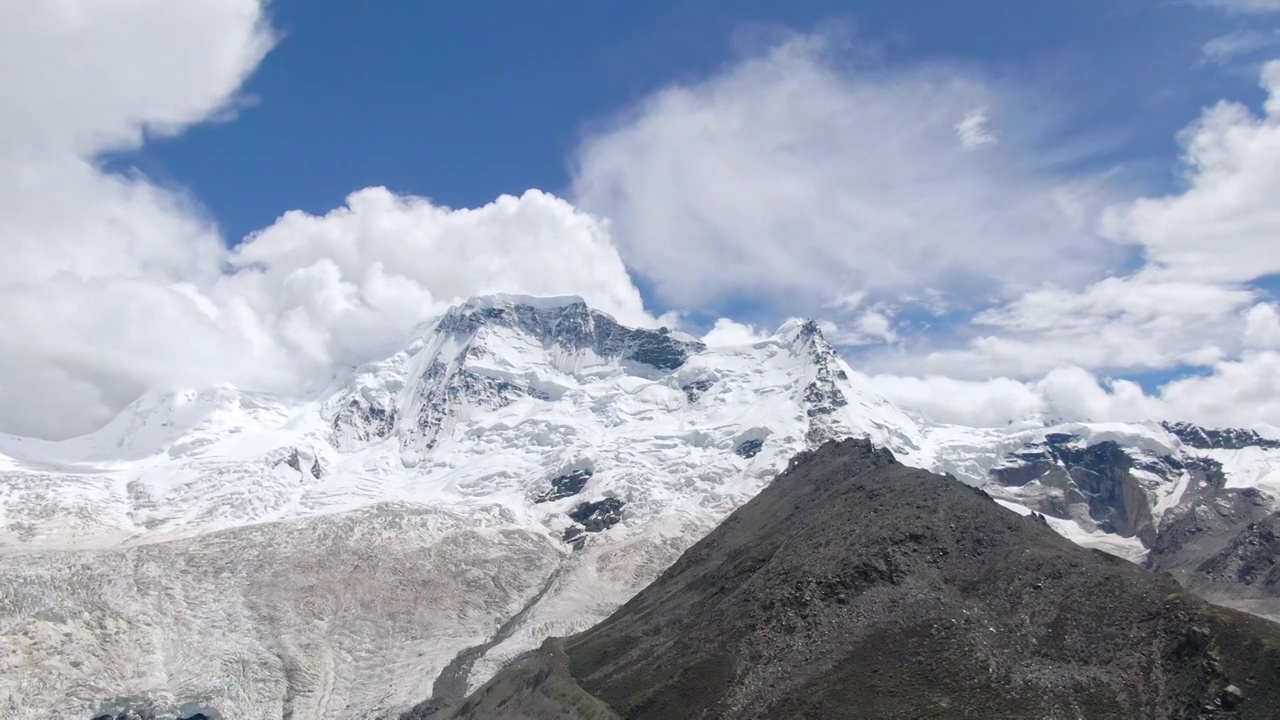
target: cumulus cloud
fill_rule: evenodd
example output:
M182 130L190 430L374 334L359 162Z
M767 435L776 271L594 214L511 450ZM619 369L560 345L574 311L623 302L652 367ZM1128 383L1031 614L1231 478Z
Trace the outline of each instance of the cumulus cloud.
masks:
M881 361L938 386L937 376L970 378L978 384L964 387L970 395L986 393L985 419L1003 414L991 408L1005 400L1011 417L1037 397L1047 412L1059 412L1072 419L1183 418L1214 424L1280 424L1280 387L1276 349L1280 348L1280 312L1253 283L1280 272L1280 254L1274 251L1280 232L1280 164L1280 62L1262 68L1262 86L1269 92L1260 115L1239 104L1224 101L1210 108L1182 134L1185 186L1178 192L1116 204L1103 213L1101 222L1108 235L1141 244L1147 263L1130 275L1102 279L1080 291L1046 286L975 316L976 337L962 346L913 356L887 356ZM1149 395L1131 383L1098 381L1093 373L1176 369L1196 365L1207 372L1173 380ZM900 383L907 401L929 396L919 381ZM1006 379L986 386L979 379L1002 374L1024 382L1025 394L1018 394ZM964 410L944 402L930 409L945 417L964 416ZM1064 381L1070 392L1053 392L1053 386ZM1085 368L1064 376L1061 367Z
M1280 350L1280 311L1275 303L1261 303L1252 307L1245 315L1244 344L1248 350Z
M835 345L850 348L861 346L877 346L896 342L898 338L892 311L883 303L879 303L856 314L851 313L839 323L825 317L819 320L819 325L827 339Z
M1280 314L1273 303L1259 303L1246 310L1234 329L1243 328L1243 342L1236 340L1237 352L1205 362L1209 372L1174 379L1149 392L1134 382L1112 378L1074 365L1063 366L1021 379L1006 377L964 379L941 374L904 375L883 373L874 377L877 386L890 400L942 423L995 427L1029 419L1064 421L1126 421L1187 420L1213 426L1280 426ZM1035 343L1028 343L1021 349L1034 348Z
M1007 378L983 380L964 380L937 375L916 377L911 376L879 375L872 377L876 387L891 401L916 411L936 422L981 427L998 427L1029 420L1052 422L1069 421L1139 421L1159 419L1168 416L1167 406L1161 399L1147 395L1138 384L1128 381L1102 378L1079 367L1070 366L1055 369L1038 380L1025 382Z
M6 138L22 140L6 143L2 151L8 160L19 156L43 161L52 156L90 157L102 149L138 146L145 134L171 134L230 106L239 87L272 45L273 39L258 0L219 0L175 6L163 0L133 0L124 4L66 0L61 2L7 3L0 10L0 57L4 58L0 87L11 109L0 116Z
M300 393L327 382L343 365L362 361L404 339L413 327L450 303L481 292L574 293L629 322L650 321L602 222L549 195L532 192L471 210L452 210L373 188L351 194L346 206L320 217L290 212L231 251L194 202L135 173L109 174L96 161L102 152L135 148L149 137L173 134L194 123L226 118L242 104L236 93L274 43L259 0L213 0L197 3L138 0L126 3L68 0L0 4L0 132L6 138L0 152L0 268L0 430L59 438L97 427L144 390L233 383L255 390Z
M142 391L231 383L252 389L301 395L321 388L352 365L384 355L450 303L481 293L576 294L628 324L677 323L683 310L729 307L742 295L819 316L834 342L895 346L892 364L878 380L891 398L944 420L989 425L1032 416L1095 420L1167 416L1209 421L1280 422L1275 402L1280 331L1277 309L1248 283L1280 268L1267 244L1280 230L1274 198L1280 196L1280 64L1267 65L1262 78L1270 96L1261 115L1233 102L1216 105L1184 133L1185 189L1121 204L1104 184L1057 175L1003 126L999 143L986 127L988 108L1007 121L1017 97L967 72L934 68L891 71L848 67L817 37L794 39L702 81L661 90L583 144L572 190L585 210L537 190L472 209L451 209L375 187L353 192L342 207L318 216L292 211L230 249L194 201L135 173L106 173L96 158L237 111L239 88L274 42L257 0L217 0L179 8L160 0L114 3L68 0L0 5L0 89L8 100L0 112L0 253L0 431L65 437L98 426ZM937 316L976 301L991 307L974 318L972 342L925 353L907 351L910 310ZM1175 381L1149 396L1133 383L1105 378L1106 371L1187 365L1212 365L1213 374ZM711 345L750 344L764 337L756 327L723 318L703 338ZM648 313L628 269L647 276L668 313L655 321ZM1112 277L1122 244L1142 249L1147 264L1137 273Z
M980 381L959 379L936 375L922 377L883 374L872 377L875 387L891 402L902 407L912 409L935 422L980 427L1000 427L1015 421L1038 416L1044 413L1045 403L1027 384L1008 378L998 378Z
M1159 418L1167 413L1159 399L1149 397L1137 383L1121 379L1099 379L1095 374L1077 367L1058 368L1032 384L1036 393L1045 400L1047 418L1095 421L1137 421Z
M794 312L811 312L838 297L865 291L879 296L940 291L1006 297L1050 279L1068 285L1088 280L1115 258L1117 249L1080 224L1079 206L1092 206L1104 192L1100 183L1059 177L1008 141L969 151L989 139L976 108L1000 109L1009 93L968 72L938 68L891 70L848 67L822 36L796 38L705 80L662 89L585 142L578 157L573 189L583 208L610 218L614 236L630 266L651 281L660 300L682 307L726 306L743 293L783 302ZM957 121L969 147L957 140Z
M221 246L211 224L194 211L187 199L131 176L103 174L93 162L99 152L137 147L146 135L172 134L187 124L234 108L236 90L270 47L273 39L256 0L221 0L176 8L162 0L140 0L128 3L73 2L5 3L0 9L0 90L5 99L0 121L0 237L6 262L0 264L0 285L33 284L64 273L80 278L131 277L147 274L171 279L214 272Z
M68 1L55 3L5 3L0 8L0 92L6 99L0 114L0 250L0 334L6 338L0 358L0 427L56 435L75 427L87 430L137 390L107 379L121 369L118 363L151 328L135 324L147 314L162 314L178 324L189 318L168 302L173 292L166 284L211 279L217 272L222 246L212 226L183 197L133 176L104 174L94 162L99 152L136 147L147 134L162 135L234 107L236 90L272 45L272 36L256 0L221 0L178 7L162 0L110 3ZM164 362L163 353L136 358L143 364Z
M842 64L821 36L794 39L700 82L673 86L653 95L584 143L573 188L582 205L609 217L626 261L651 281L661 299L679 306L728 305L745 293L827 316L824 327L836 343L894 345L865 355L866 366L902 380L893 387L904 402L920 402L944 415L989 421L1030 412L1076 419L1117 419L1166 416L1222 418L1191 391L1211 387L1218 374L1172 383L1155 395L1109 375L1200 367L1265 376L1264 351L1273 343L1274 309L1250 283L1280 270L1280 254L1270 251L1280 228L1280 63L1267 64L1260 75L1268 95L1260 113L1227 100L1207 110L1181 134L1183 185L1175 192L1127 200L1116 188L1093 179L1064 176L1034 160L1037 150L1020 135L1000 143L988 129L989 110L1017 118L1019 93L965 72L928 68L871 71ZM962 320L966 305L989 308ZM941 398L974 399L962 407ZM1262 9L1258 4L1234 3L1238 9Z
M1269 62L1262 70L1262 85L1268 94L1260 117L1240 103L1223 101L1205 111L1182 135L1186 190L1165 197L1145 198L1112 209L1103 219L1105 232L1116 238L1143 244L1153 272L1173 277L1211 282L1242 282L1280 271L1280 253L1274 252L1275 237L1280 236L1280 169L1280 61Z
M398 196L378 187L352 193L345 206L320 217L292 211L236 248L227 261L236 271L222 279L216 289L221 298L241 298L270 323L267 335L284 339L297 338L296 349L321 366L362 361L403 340L414 326L451 305L474 295L507 292L544 296L575 294L629 324L653 325L602 222L556 197L534 190L519 197L505 196L482 208L455 210L440 207L422 198Z
M884 311L872 309L865 312L857 318L855 326L857 331L865 336L887 343L891 343L897 340L897 334L893 327L893 319Z
M753 326L737 322L728 318L721 318L716 321L711 329L700 339L709 346L716 347L750 345L768 339L768 333L762 331Z
M1248 352L1238 359L1218 363L1210 376L1183 378L1170 383L1161 389L1160 396L1170 409L1166 414L1218 426L1280 425L1280 351Z

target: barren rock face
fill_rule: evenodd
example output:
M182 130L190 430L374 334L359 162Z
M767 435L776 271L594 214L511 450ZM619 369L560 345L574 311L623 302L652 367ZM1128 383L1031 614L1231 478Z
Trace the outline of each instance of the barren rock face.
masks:
M682 556L669 570L608 619L584 633L548 644L502 672L455 711L455 717L816 718L986 717L996 718L1272 717L1280 697L1280 625L1201 602L1169 579L1065 540L1036 519L1010 513L982 493L951 480L900 465L884 450L853 439L802 455L789 470Z

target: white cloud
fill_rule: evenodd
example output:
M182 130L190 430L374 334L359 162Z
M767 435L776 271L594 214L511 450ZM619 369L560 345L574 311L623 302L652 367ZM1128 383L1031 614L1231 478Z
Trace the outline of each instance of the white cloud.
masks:
M62 272L83 278L150 274L174 279L214 271L221 246L211 226L180 196L134 177L103 174L93 162L101 151L137 147L146 134L170 134L190 123L224 111L235 102L234 92L272 44L257 0L225 0L185 5L178 9L163 0L110 3L69 0L65 2L4 3L0 10L0 126L0 234L5 260L0 266L0 285L38 282Z
M106 174L95 157L234 111L237 90L273 42L257 1L219 0L177 8L160 0L108 3L67 1L0 5L0 133L0 253L0 430L58 437L93 428L142 391L230 382L254 389L298 393L326 382L343 367L383 354L444 305L481 293L575 294L631 323L678 322L680 310L724 303L744 294L802 311L827 309L825 327L837 343L894 343L894 375L878 378L891 398L950 421L995 425L1030 414L1091 420L1165 416L1204 421L1280 423L1276 404L1280 318L1245 282L1280 269L1280 256L1267 250L1280 230L1280 63L1264 68L1264 85L1271 93L1263 116L1227 102L1211 109L1183 135L1188 170L1184 192L1112 206L1102 226L1109 238L1143 247L1149 264L1135 275L1107 278L1117 247L1093 231L1105 188L1064 178L1035 163L1015 136L984 142L986 107L1008 120L1012 96L969 74L935 69L892 72L848 69L827 52L821 39L796 39L705 81L660 92L583 147L574 189L587 207L608 214L610 224L541 191L503 198L481 208L454 210L373 187L353 193L344 206L319 217L292 211L230 251L195 203L136 174ZM966 347L918 355L902 352L903 308L952 312L958 301L1001 300L975 320L980 336ZM1149 397L1134 384L1097 379L1108 368L1163 368L1185 363L1213 365L1214 375L1180 380ZM650 278L673 310L657 321L648 315L623 260ZM709 344L755 343L762 332L725 318L705 335Z
M1047 285L976 316L971 327L978 335L958 348L879 356L879 369L898 373L973 379L1009 375L1043 398L1046 413L1060 413L1076 419L1123 419L1134 416L1181 418L1216 424L1280 423L1280 399L1275 352L1280 346L1280 320L1275 303L1266 301L1249 284L1280 272L1276 240L1280 236L1280 86L1280 62L1264 66L1261 79L1269 94L1261 116L1236 103L1222 102L1209 109L1182 134L1186 182L1179 192L1113 205L1101 218L1108 234L1141 245L1147 263L1131 275L1104 278L1079 291ZM1203 366L1208 374L1174 380L1148 396L1133 384L1100 384L1091 378L1097 372L1170 371L1185 366ZM1000 401L1014 414L1026 407L1026 397L1011 395L1006 381L985 390L992 399L984 408L984 416L1000 416ZM944 402L939 412L949 417L964 413ZM1063 375L1062 367L1083 367L1074 375ZM1056 384L1075 390L1054 392Z
M1190 282L1158 281L1141 274L1131 277L1105 279L1078 293L1054 287L1033 291L1011 303L980 314L974 320L974 327L984 332L960 349L938 350L905 362L925 371L965 377L1008 375L1022 378L1037 377L1066 364L1092 368L1147 370L1190 364L1206 364L1241 348L1241 325L1245 311L1255 302L1256 293L1245 289Z
M1248 350L1265 350L1280 349L1280 311L1275 303L1261 303L1251 308L1245 315L1244 344Z
M709 346L716 347L750 345L767 339L768 334L750 325L739 323L728 318L722 318L717 320L711 330L700 339Z
M897 334L893 328L893 319L885 312L881 310L869 310L858 317L855 326L858 332L867 337L887 343L891 343L897 341Z
M0 4L0 130L0 299L0 430L57 438L101 425L142 390L233 383L259 390L298 392L327 381L337 367L367 359L406 337L412 327L450 302L483 292L574 293L630 322L651 322L602 222L547 194L532 192L471 210L452 210L373 188L351 194L347 205L320 218L291 212L229 253L214 227L191 201L136 174L107 174L95 162L103 151L134 148L151 135L174 134L193 123L224 117L237 106L236 92L273 43L258 0L211 0L203 2L65 0Z
M829 306L838 311L842 318L838 323L829 317L817 317L819 327L828 341L837 347L852 348L863 346L879 346L891 344L898 340L893 311L886 303L877 303L858 312L853 312L857 307L838 302ZM797 316L788 320L806 319Z
M216 288L221 298L242 297L270 324L268 335L286 338L295 336L317 345L310 350L300 339L298 349L322 365L358 362L403 339L416 324L448 305L478 294L513 292L545 296L575 294L630 324L653 325L602 222L545 193L531 190L520 197L504 196L482 208L463 210L444 209L421 198L397 196L381 188L369 188L350 195L346 206L319 217L292 211L236 248L228 263L238 271L222 280Z
M1105 231L1114 238L1142 243L1146 250L1152 271L1166 276L1208 282L1242 282L1280 271L1280 254L1273 250L1280 233L1280 129L1280 61L1267 64L1262 71L1263 86L1268 92L1264 115L1256 116L1241 104L1224 101L1205 111L1199 120L1182 133L1187 190L1170 196L1143 199L1111 210L1104 218Z
M466 297L500 291L544 295L577 294L628 323L652 324L602 223L557 198L535 191L472 210L448 210L418 198L399 197L377 187L352 194L346 206L321 217L292 212L240 245L222 260L235 272L193 282L168 280L164 275L81 277L65 272L36 284L15 284L0 289L0 327L15 349L0 361L0 415L10 430L53 436L86 430L104 421L144 388L163 389L228 382L254 389L291 393L304 392L328 381L334 370L385 354L408 337L416 325ZM18 382L21 377L73 378L65 393L57 384ZM21 410L39 406L39 415Z
M1219 426L1280 425L1280 353L1274 351L1248 352L1239 359L1216 364L1212 376L1180 378L1161 389L1161 397L1169 405L1168 415Z
M968 112L964 117L954 128L962 146L968 149L972 149L996 143L997 139L988 128L988 118L985 110L976 110Z
M1229 343L1236 350L1203 358L1203 364L1210 367L1210 373L1173 379L1149 394L1134 382L1099 378L1098 373L1073 365L1064 365L1019 380L1007 377L963 380L943 374L914 375L882 374L873 378L887 398L939 422L993 427L1031 418L1077 421L1187 420L1213 426L1280 426L1280 311L1274 303L1257 303L1225 326L1242 335ZM1009 353L1042 351L1045 344L1032 341L1012 346Z
M138 146L146 133L171 134L228 107L245 77L253 70L273 43L259 0L219 0L175 6L165 0L132 0L128 2L95 2L91 0L64 0L57 2L12 2L0 7L0 88L8 109L0 117L0 128L8 141L1 151L7 163L17 157L42 162L54 157L89 157L103 149Z
M1136 383L1120 380L1105 380L1079 367L1070 366L1055 369L1036 381L1022 382L1008 378L981 380L963 380L937 375L920 377L885 375L873 376L873 383L890 401L918 412L936 422L981 427L998 427L1029 419L1049 421L1138 421L1164 418L1168 415L1167 406L1161 399L1149 396Z
M582 146L573 189L583 207L610 219L613 233L631 267L652 281L658 297L679 307L727 306L740 294L783 302L791 312L812 312L831 300L834 289L885 295L936 290L1007 297L1049 279L1070 285L1094 276L1116 257L1117 247L1092 235L1078 207L1096 204L1100 186L1058 177L1007 140L971 153L957 139L956 121L978 108L1000 109L1008 94L965 72L935 68L894 71L847 68L820 37L796 38L699 83L670 87L652 96ZM970 121L971 139L981 141L980 124ZM1029 238L1035 238L1035 252L1027 252Z
M1162 417L1167 411L1159 399L1147 396L1138 384L1124 380L1100 380L1092 373L1077 367L1066 367L1053 370L1032 385L1038 395L1044 399L1047 418L1054 419L1092 421L1138 421Z
M855 311L867 299L867 292L855 290L838 295L833 301L828 304L828 307L841 311L848 312Z
M980 381L956 379L938 375L921 377L890 375L877 375L872 378L875 387L891 402L902 407L912 409L939 423L984 427L1000 427L1016 420L1038 416L1044 412L1045 403L1027 384L1007 378Z
M134 349L155 329L139 322L161 316L178 327L191 318L167 284L214 278L223 249L212 227L183 197L134 177L103 174L93 162L97 152L138 146L145 134L166 134L225 110L235 102L234 93L271 45L272 37L255 0L225 0L177 6L163 0L111 3L63 1L0 4L0 137L0 254L0 335L6 339L0 357L0 427L51 434L93 426L138 389L116 379L121 372L146 374L147 369L123 368L119 364L155 365L172 356L163 352L165 345L183 344L174 337L161 338L157 353L138 356ZM192 338L195 351L206 348L202 338Z
M1238 30L1231 33L1210 39L1202 47L1202 57L1206 62L1223 64L1243 55L1250 55L1274 46L1280 43L1280 31L1265 32L1254 30Z
M1280 0L1200 0L1201 4L1236 13L1257 13L1280 12Z
M959 352L936 354L919 366L900 358L881 365L894 367L895 372L874 377L888 398L941 422L995 427L1031 417L1081 421L1188 420L1215 426L1280 426L1280 312L1275 303L1258 303L1225 312L1217 328L1212 321L1195 325L1196 318L1173 306L1168 313L1109 318L1081 311L1061 334L1047 333L1027 338L986 336ZM1171 380L1149 394L1133 381L1100 379L1097 373L1072 363L1083 358L1102 368L1128 360L1150 368L1170 368L1182 364L1206 366L1210 372ZM1067 305L1040 321L1046 325L1072 314L1073 308ZM1003 377L983 379L983 370L1019 375L1022 379ZM1168 333L1181 322L1192 322L1183 336ZM914 367L935 368L918 377L909 375ZM1175 352L1178 341L1184 343L1183 352ZM1030 313L1036 302L1020 308ZM1138 347L1124 348L1126 338ZM1188 304L1195 302L1195 295L1185 298Z

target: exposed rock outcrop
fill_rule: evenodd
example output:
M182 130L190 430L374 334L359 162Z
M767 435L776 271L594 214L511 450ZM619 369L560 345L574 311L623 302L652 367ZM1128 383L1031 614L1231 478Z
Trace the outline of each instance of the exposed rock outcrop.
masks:
M617 498L606 498L599 501L582 503L568 514L571 519L582 526L588 532L601 532L617 524L622 519L622 512L625 502Z
M544 503L559 500L579 494L593 475L593 471L589 468L584 468L559 475L551 479L549 489L540 494L534 499L535 503Z
M1000 485L1024 488L1034 482L1039 492L1025 492L1018 498L1038 511L1057 517L1090 523L1103 531L1126 537L1138 537L1146 546L1154 542L1157 532L1151 510L1151 501L1139 477L1132 471L1139 466L1127 449L1112 440L1086 445L1071 434L1048 434L1042 443L1033 443L1009 455L1003 464L992 470L992 479ZM1174 467L1159 458L1149 458L1141 468L1145 471L1171 477L1181 472L1181 466Z
M1219 429L1207 428L1184 422L1169 423L1165 422L1162 426L1189 446L1200 449L1241 449L1247 447L1274 449L1280 448L1280 440L1261 437L1255 430L1236 428L1227 428Z
M1205 603L1163 577L1109 555L1080 548L1032 518L1009 513L982 493L946 478L899 465L888 451L851 439L802 455L767 488L684 554L668 571L604 622L562 642L553 641L510 666L470 697L453 718L899 718L903 717L1062 718L1271 718L1280 703L1280 625Z
M1280 513L1274 512L1266 496L1255 488L1223 490L1201 497L1169 514L1162 526L1159 537L1148 553L1146 565L1154 570L1170 573L1186 587L1212 600L1275 618L1280 616Z

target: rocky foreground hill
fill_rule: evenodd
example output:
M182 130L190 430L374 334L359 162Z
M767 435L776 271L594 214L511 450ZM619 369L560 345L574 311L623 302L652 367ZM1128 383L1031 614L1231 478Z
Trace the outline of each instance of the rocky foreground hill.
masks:
M857 439L834 442L797 457L783 474L688 551L660 577L607 619L581 634L548 641L501 672L457 707L430 715L458 718L1027 718L1275 718L1280 712L1280 624L1199 600L1169 576L1073 543L1048 528L1041 516L1010 513L980 490L898 463L889 451ZM428 717L425 707L404 717Z

